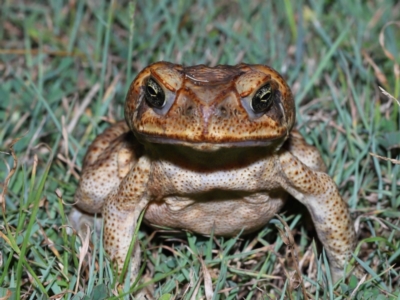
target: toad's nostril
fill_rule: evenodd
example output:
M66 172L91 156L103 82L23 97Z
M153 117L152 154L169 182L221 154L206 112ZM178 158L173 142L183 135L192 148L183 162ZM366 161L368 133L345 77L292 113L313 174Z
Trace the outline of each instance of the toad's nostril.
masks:
M189 116L193 114L193 106L189 105L186 109L185 111L185 115Z
M226 117L228 114L227 110L224 106L220 106L219 109L220 115L224 117Z

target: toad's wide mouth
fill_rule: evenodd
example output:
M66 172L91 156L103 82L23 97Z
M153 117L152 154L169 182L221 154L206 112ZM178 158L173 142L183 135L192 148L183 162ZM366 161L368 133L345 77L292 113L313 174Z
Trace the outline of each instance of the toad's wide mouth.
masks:
M266 147L270 146L274 144L279 150L279 145L283 143L287 138L289 134L286 134L279 136L255 139L248 139L238 140L230 139L232 140L212 141L195 141L186 139L170 137L163 136L159 136L151 135L143 133L135 132L136 138L142 143L161 144L181 146L189 147L197 150L204 151L213 151L225 148L237 148L260 147Z

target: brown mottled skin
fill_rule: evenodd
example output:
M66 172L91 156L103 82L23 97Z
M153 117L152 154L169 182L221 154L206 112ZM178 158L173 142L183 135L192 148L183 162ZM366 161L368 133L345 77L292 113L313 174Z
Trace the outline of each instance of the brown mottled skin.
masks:
M107 252L118 265L119 273L122 268L140 212L146 208L144 218L147 223L183 229L207 235L213 230L217 235L230 236L238 234L242 229L246 232L252 232L264 226L280 210L289 193L305 205L310 212L320 239L329 258L334 280L341 278L345 263L354 248L356 240L354 230L346 203L342 199L334 182L325 172L325 167L317 150L306 143L298 131L292 129L295 121L295 111L292 93L283 78L272 68L261 65L246 65L207 67L203 65L187 67L160 61L145 68L132 83L126 99L125 110L125 122L119 122L97 137L86 154L80 183L75 196L77 207L69 217L78 230L90 214L101 213L104 219L104 245ZM131 279L135 280L140 264L140 247L136 244L133 260ZM261 109L257 109L257 100L263 97ZM151 102L153 97L160 97L160 103Z

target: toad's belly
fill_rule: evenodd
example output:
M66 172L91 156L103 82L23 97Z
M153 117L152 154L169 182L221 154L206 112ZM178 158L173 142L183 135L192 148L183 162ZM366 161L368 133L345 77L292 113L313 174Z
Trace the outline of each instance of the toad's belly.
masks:
M286 194L281 192L272 194L262 193L250 195L229 194L223 193L209 193L202 195L188 198L180 197L167 197L162 201L150 203L145 214L145 221L150 224L175 228L183 229L206 235L210 234L214 230L215 235L230 236L240 233L242 229L244 233L254 231L265 225L283 205L286 198Z

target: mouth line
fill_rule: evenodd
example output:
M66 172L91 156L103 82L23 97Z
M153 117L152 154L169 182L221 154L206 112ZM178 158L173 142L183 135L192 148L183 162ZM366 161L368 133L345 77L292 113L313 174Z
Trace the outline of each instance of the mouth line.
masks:
M206 146L231 147L258 147L267 146L285 137L286 134L279 136L262 139L254 139L231 141L196 141L185 139L181 139L170 137L156 136L137 132L135 134L140 141L144 141L152 143L161 144L178 145L199 147L197 146Z

